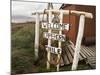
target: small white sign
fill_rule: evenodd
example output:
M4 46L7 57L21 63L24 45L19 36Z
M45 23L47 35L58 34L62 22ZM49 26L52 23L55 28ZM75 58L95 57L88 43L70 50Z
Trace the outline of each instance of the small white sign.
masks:
M61 30L69 30L69 24L62 23L64 24L56 23L49 23L43 22L42 24L42 28L46 29L50 29Z
M43 34L44 38L55 40L61 41L65 41L65 35L63 35L52 33L44 32Z
M61 48L58 48L46 45L46 50L50 50L51 53L57 54L61 54L62 50Z

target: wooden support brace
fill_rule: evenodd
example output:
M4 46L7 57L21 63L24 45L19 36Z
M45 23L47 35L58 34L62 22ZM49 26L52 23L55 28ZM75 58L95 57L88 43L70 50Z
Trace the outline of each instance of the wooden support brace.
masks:
M72 70L76 70L78 65L79 58L80 54L78 53L80 53L80 49L83 35L84 31L85 18L85 15L80 15L79 27L78 34L76 42L75 50L73 62L72 66Z

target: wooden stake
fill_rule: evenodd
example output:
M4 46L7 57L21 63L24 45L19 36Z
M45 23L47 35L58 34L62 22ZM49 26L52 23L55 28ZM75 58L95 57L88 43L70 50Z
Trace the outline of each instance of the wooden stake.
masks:
M47 50L47 60L48 60L47 63L47 69L50 69L50 63L48 61L50 61L50 50ZM52 21L52 12L50 11L48 15L48 18L50 24ZM51 39L48 39L48 46L51 46ZM51 29L50 30L49 28L48 33L51 33Z
M72 70L76 70L78 65L79 58L80 54L78 53L80 53L80 49L83 35L84 31L85 18L85 15L80 15L79 28L76 42L75 50L73 62L72 66Z
M63 12L60 12L60 24L62 24L63 18ZM58 42L58 47L61 48L61 41ZM61 36L62 34L62 30L60 28L59 33ZM58 64L57 67L57 71L59 71L59 68L60 64ZM58 58L57 63L59 61L60 55L61 54L58 54Z
M38 57L38 52L39 40L39 13L36 13L36 18L35 31L35 46L34 44L35 52L35 58L37 61Z

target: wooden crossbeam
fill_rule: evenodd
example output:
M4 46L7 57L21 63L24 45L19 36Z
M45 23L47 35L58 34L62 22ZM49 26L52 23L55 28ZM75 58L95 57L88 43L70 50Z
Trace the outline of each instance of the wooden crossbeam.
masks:
M69 12L71 12L71 14L80 15L78 16L83 15L88 18L93 18L93 17L92 13L85 12L81 11L77 11L73 10Z
M43 12L38 11L34 13L31 14L34 15L37 13L42 14L48 14L50 10L52 13L53 14L60 14L61 12L65 15L69 15L70 12L70 15L74 15L75 14L77 16L83 15L88 18L93 18L93 17L92 13L85 12L81 11L71 10L60 10L53 9L49 10L45 10L45 13Z

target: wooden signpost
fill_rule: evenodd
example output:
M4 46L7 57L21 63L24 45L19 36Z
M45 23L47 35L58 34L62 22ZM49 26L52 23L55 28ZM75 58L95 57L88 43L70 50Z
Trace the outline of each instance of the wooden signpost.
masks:
M50 61L50 58L51 54L49 49L48 48L47 53L47 69L50 69L50 63L48 61ZM48 21L51 25L52 21L52 12L49 12L48 15ZM48 39L48 46L51 46L51 39ZM51 29L48 29L48 33L51 33Z
M52 17L51 19L52 15L52 11L50 10L48 11L49 15L48 13L49 19L49 23L44 22L44 24L43 22L41 27L45 29L48 29L48 32L44 32L43 35L44 38L48 39L48 45L46 45L47 54L47 69L51 68L50 67L50 63L48 61L50 61L50 55L51 53L56 54L57 54L58 59L57 60L58 63L61 56L62 50L61 46L61 42L64 42L65 40L65 35L62 34L62 30L69 30L69 24L65 24L61 23L63 22L63 12L58 12L60 13L59 17L60 15L60 23L52 23ZM56 47L52 47L51 44L51 40L58 40L58 48ZM55 33L51 33L51 30L56 30L60 33L59 34ZM57 71L59 71L59 64L60 66L59 62L56 66L57 66Z
M43 34L44 38L48 39L48 44L46 46L47 54L47 69L50 69L50 63L48 61L50 61L50 59L51 53L56 54L58 58L57 62L58 62L61 56L62 51L61 44L61 43L65 41L65 35L62 34L62 30L69 30L69 24L64 24L63 21L63 15L69 15L69 10L57 10L53 9L49 8L51 9L45 10L45 13L41 12L32 13L34 14L32 15L36 15L36 19L35 32L35 55L37 59L38 57L38 53L39 37L39 15L42 14L47 14L48 16L48 23L44 22L43 22L41 27L44 29L48 29L48 32L44 32ZM79 27L78 35L77 38L75 47L74 60L73 58L72 70L76 70L77 68L78 63L79 59L80 48L83 35L84 30L85 18L85 17L89 18L93 18L93 15L91 13L79 11L71 10L70 13L71 14L75 15L80 16ZM59 14L60 22L61 23L53 23L52 20L52 15L53 15L55 14ZM51 46L51 40L58 40L58 47L55 47ZM56 34L58 33L52 33L52 30L56 30L60 33ZM57 71L59 71L59 64L60 66L59 62L56 66L57 66Z

